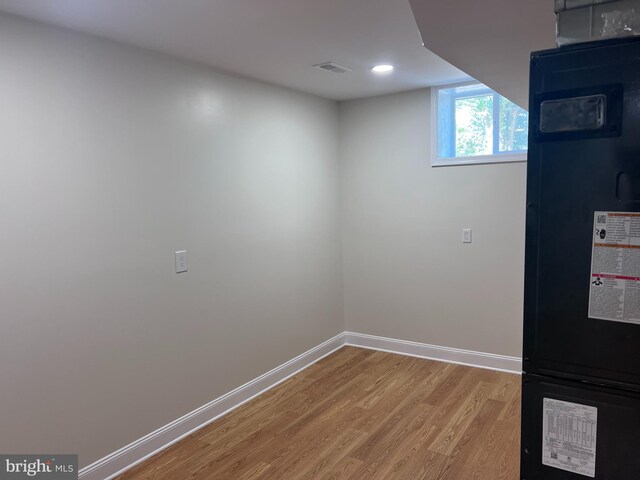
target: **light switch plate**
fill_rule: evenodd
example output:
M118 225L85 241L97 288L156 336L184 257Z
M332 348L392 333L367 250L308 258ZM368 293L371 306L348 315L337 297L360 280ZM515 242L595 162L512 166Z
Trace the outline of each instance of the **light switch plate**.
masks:
M181 251L175 251L175 269L176 273L183 273L188 271L188 262L187 253L186 249Z
M466 229L463 229L462 242L465 243L472 243L472 229L468 228L464 228Z

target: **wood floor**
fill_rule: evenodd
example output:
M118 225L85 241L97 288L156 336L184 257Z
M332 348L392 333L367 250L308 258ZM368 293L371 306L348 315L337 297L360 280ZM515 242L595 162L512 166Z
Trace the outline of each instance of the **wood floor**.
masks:
M265 480L269 479L370 480L379 479L518 480L519 463L520 376L349 347L345 347L268 392L194 434L121 476L120 480L164 479L179 480Z

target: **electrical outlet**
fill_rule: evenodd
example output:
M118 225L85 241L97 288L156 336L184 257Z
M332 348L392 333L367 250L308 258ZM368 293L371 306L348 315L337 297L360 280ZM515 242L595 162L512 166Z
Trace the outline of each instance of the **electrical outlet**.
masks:
M472 243L472 231L470 228L466 228L461 232L463 233L462 238L462 242L465 243Z
M175 251L175 269L176 273L183 273L188 271L188 267L187 250L181 251Z

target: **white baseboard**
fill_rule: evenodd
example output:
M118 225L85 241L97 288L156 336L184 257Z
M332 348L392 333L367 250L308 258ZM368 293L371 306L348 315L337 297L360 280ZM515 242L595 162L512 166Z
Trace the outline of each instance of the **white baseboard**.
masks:
M155 431L84 468L79 471L79 480L110 480L168 447L286 380L292 376L346 345L464 365L513 373L521 373L521 358L511 357L431 345L350 332L343 332L293 359Z
M345 332L345 340L347 345L405 355L451 363L505 372L521 374L522 370L522 362L521 358L465 350L394 339L350 332Z
M86 480L110 480L170 446L187 436L277 385L340 348L344 345L344 332L334 337L276 368L176 420L94 463L83 468L79 472L79 479Z

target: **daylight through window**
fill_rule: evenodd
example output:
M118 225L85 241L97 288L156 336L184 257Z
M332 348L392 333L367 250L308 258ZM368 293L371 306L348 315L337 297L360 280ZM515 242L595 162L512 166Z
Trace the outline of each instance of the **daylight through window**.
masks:
M482 84L474 84L433 89L437 113L435 120L436 139L432 164L437 165L445 165L471 163L484 163L526 160L528 132L528 115L526 111Z

